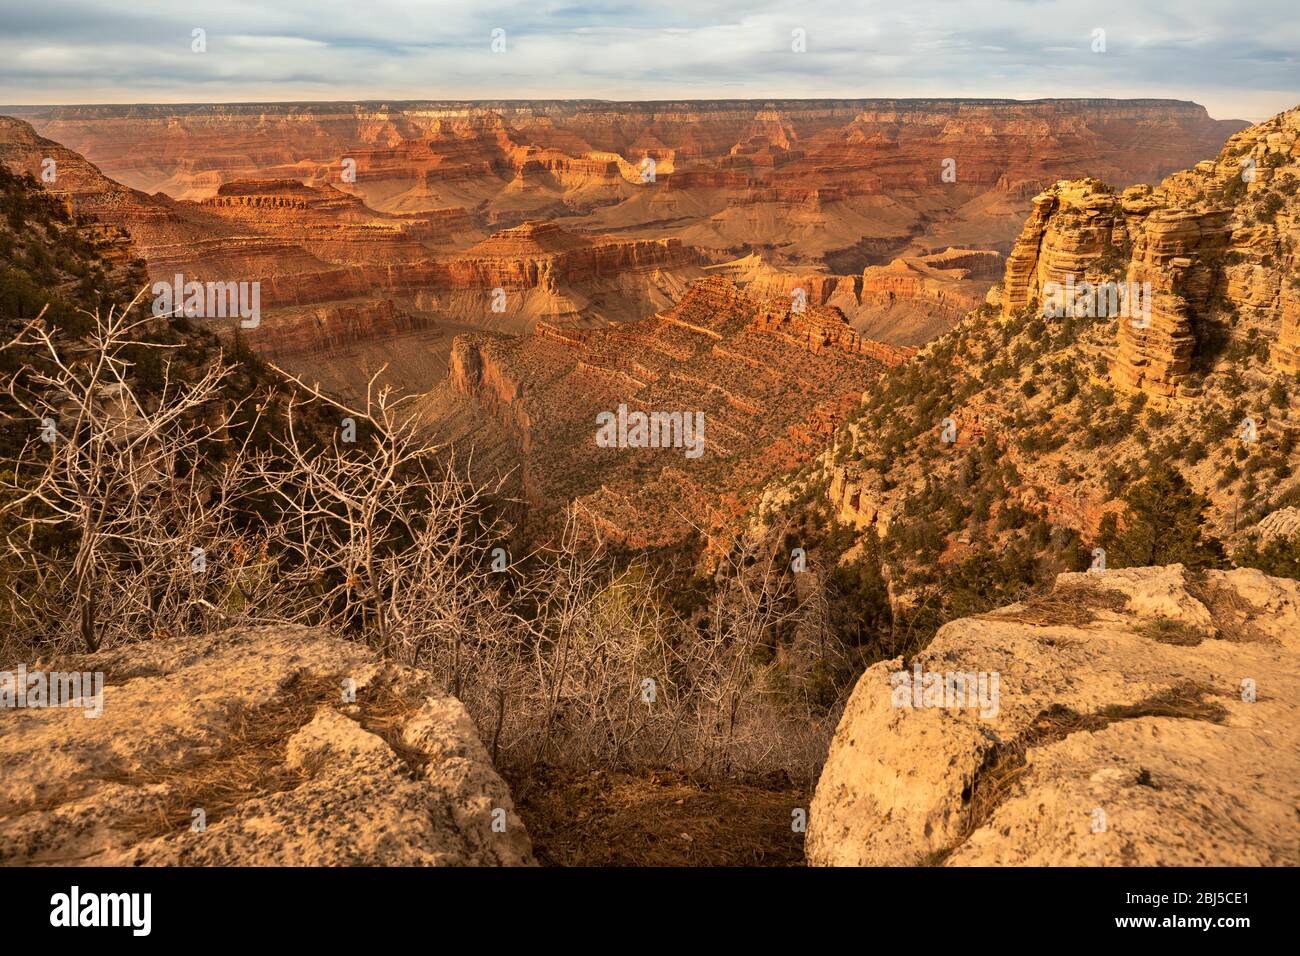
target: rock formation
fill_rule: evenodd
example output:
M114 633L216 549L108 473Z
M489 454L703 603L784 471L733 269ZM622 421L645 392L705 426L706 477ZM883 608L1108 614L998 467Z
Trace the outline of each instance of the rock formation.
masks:
M343 104L237 104L173 107L43 107L17 110L44 134L84 153L121 183L181 199L205 199L231 180L291 179L353 192L375 211L410 214L454 207L474 210L487 230L554 215L579 216L578 226L592 232L627 231L639 238L678 238L721 260L758 248L780 250L794 261L849 273L903 254L924 254L952 245L1005 245L1024 214L1027 195L1058 179L1090 173L1123 185L1155 179L1207 156L1242 123L1212 120L1195 104L1164 100L927 100L717 101L650 103L551 102ZM955 182L941 177L948 160L955 163ZM656 163L652 179L642 169L647 158Z
M868 384L886 367L903 362L912 352L863 339L834 307L812 306L794 313L789 299L754 297L721 276L695 282L678 304L643 321L597 331L540 323L528 337L474 334L458 337L452 351L448 382L425 399L428 425L446 439L474 440L505 425L512 444L500 466L518 469L524 495L544 514L573 500L608 538L636 547L679 542L696 522L740 512L747 503L740 490L809 459ZM614 413L621 405L632 411L703 416L702 445L689 457L683 447L601 447L596 440L599 413Z
M276 314L275 321L260 324L258 328L241 333L253 349L274 359L320 357L320 352L328 352L381 339L391 339L430 327L433 323L426 316L414 315L398 307L392 298L365 303L341 305L302 310L287 310Z
M1111 190L1098 180L1086 179L1075 182L1059 182L1034 198L1032 210L1008 257L1001 296L1003 316L1014 315L1034 303L1043 304L1043 287L1048 283L1065 284L1068 278L1079 284L1089 278L1095 281L1111 277L1100 275L1101 262L1117 244L1126 240L1117 199Z
M1117 195L1096 179L1057 183L1036 197L1033 210L1010 254L999 298L1004 318L1034 305L1043 306L1047 284L1113 283L1128 292L1148 290L1149 315L1123 314L1116 319L1118 345L1111 372L1112 382L1164 404L1194 393L1193 365L1208 354L1220 332L1245 314L1271 340L1274 363L1283 370L1296 371L1300 332L1300 288L1297 284L1297 239L1300 235L1300 110L1291 110L1231 137L1216 158L1167 177L1158 187L1134 186Z
M827 493L835 520L845 525L861 530L873 527L881 534L887 531L889 523L889 514L883 507L878 491L866 482L858 471L844 466L837 466L832 469Z
M1257 533L1262 543L1278 538L1289 540L1300 535L1300 508L1292 506L1281 508L1272 512L1257 524L1253 530Z
M840 275L817 272L809 273L773 266L756 252L737 260L704 267L707 273L725 276L755 295L800 300L809 305L837 307L860 333L872 339L898 346L918 346L949 327L983 301L991 284L1002 275L1003 257L994 250L947 249L941 252L897 258L885 266L867 266L861 275Z
M921 654L878 663L860 678L837 731L810 810L807 856L816 865L1295 865L1300 862L1296 815L1300 799L1300 584L1250 570L1210 571L1198 576L1174 566L1060 575L1051 595L981 616L948 623ZM943 684L929 706L917 706L910 684L921 674L997 675L996 706L942 706Z
M103 680L100 716L83 707L0 709L0 753L6 766L24 769L0 778L0 863L11 865L527 865L533 862L529 837L462 704L436 688L422 672L382 661L365 647L301 627L277 626L128 646L77 658L29 664L27 672L100 672Z
M501 231L452 258L440 262L436 281L452 289L474 289L486 292L499 288L512 291L537 289L558 294L567 287L634 274L677 270L695 263L694 252L676 240L622 240L612 237L590 238L573 233L554 223L527 222L522 225Z
M1293 374L1300 373L1300 289L1293 279L1285 283L1280 291L1280 313L1281 323L1278 339L1273 349L1273 360L1277 367Z

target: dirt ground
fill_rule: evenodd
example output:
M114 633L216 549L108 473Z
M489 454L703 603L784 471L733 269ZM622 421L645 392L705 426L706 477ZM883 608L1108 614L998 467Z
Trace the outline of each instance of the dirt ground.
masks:
M538 861L550 866L803 866L803 833L792 830L795 808L807 810L810 792L787 785L694 782L684 774L668 772L627 773L548 770L525 777L509 779L516 807L529 830Z

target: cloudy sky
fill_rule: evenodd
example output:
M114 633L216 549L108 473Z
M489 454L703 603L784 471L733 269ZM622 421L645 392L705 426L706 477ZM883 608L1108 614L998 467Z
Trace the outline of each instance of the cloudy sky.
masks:
M416 99L568 98L635 99L821 97L1167 97L1200 101L1215 117L1258 120L1300 103L1300 0L860 0L853 2L810 0L529 0L525 2L414 0L225 0L216 3L174 0L0 0L0 104ZM205 30L206 52L193 52L195 29ZM504 52L493 51L493 30L504 31Z

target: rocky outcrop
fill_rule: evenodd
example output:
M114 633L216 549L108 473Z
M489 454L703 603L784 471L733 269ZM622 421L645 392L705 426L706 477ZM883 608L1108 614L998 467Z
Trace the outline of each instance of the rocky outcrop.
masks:
M0 161L13 172L31 174L74 212L107 226L118 227L138 223L147 223L157 228L165 228L175 217L166 198L151 196L110 179L84 157L60 144L38 135L28 123L6 116L0 116ZM141 237L132 234L138 244Z
M1270 341L1274 365L1289 372L1300 368L1300 289L1295 280L1300 222L1300 110L1292 110L1231 137L1217 157L1166 178L1158 187L1134 186L1117 195L1096 179L1059 182L1035 197L1033 210L1012 250L998 298L1004 318L1016 315L1033 304L1046 305L1045 286L1114 283L1138 308L1104 314L1116 320L1116 348L1110 379L1123 388L1141 391L1160 405L1193 394L1192 372L1198 357L1211 361L1214 343L1246 313Z
M260 323L257 328L242 333L249 345L258 352L272 357L303 356L327 352L379 339L391 338L429 327L431 323L426 317L412 314L398 307L391 298L372 302L301 310L279 310L271 321Z
M1139 390L1162 402L1173 398L1189 374L1198 338L1198 318L1206 313L1212 289L1221 281L1220 261L1229 240L1228 210L1204 209L1189 210L1161 208L1149 212L1133 230L1132 257L1126 275L1133 287L1151 288L1150 316L1121 317L1117 324L1118 347L1111 380L1130 389ZM1136 203L1146 207L1146 195L1138 195Z
M883 496L878 488L868 484L858 470L843 466L834 466L831 471L831 477L828 489L828 496L835 520L841 524L861 530L873 527L882 535L889 529L889 513L883 502Z
M1278 339L1273 349L1272 356L1273 362L1279 369L1294 374L1300 373L1300 286L1296 285L1294 273L1292 278L1283 285L1280 291L1280 329Z
M894 260L886 266L869 266L863 271L859 307L850 313L851 320L866 335L898 344L918 346L951 327L964 315L979 306L1001 271L1003 257L994 251L951 249L923 256L905 256Z
M695 254L678 240L620 240L610 237L590 238L572 233L553 223L530 222L496 233L440 266L448 288L521 289L540 288L554 293L563 284L588 281L631 273L676 268L693 264L696 260Z
M860 276L796 272L774 266L755 253L735 260L704 267L706 273L728 277L750 293L760 297L779 298L808 307L825 306L838 309L863 337L903 347L914 347L950 327L984 300L991 283L1001 275L1003 257L995 251L948 248L942 252L897 258L885 266L868 266Z
M796 310L787 299L768 300L756 314L750 327L755 331L778 335L790 344L815 352L831 349L853 354L861 354L867 351L868 344L875 345L874 353L892 367L902 364L910 355L912 351L884 345L880 343L865 343L859 333L848 324L842 312L835 307L807 306Z
M1103 183L1093 178L1070 182L1059 182L1035 197L1032 211L1007 260L1001 295L1003 317L1013 316L1035 303L1044 305L1044 287L1051 283L1061 286L1113 279L1125 261L1120 255L1127 247L1127 234L1119 198Z
M1272 512L1259 522L1253 530L1258 536L1261 543L1280 538L1284 540L1290 540L1300 535L1300 508L1292 506L1281 508Z
M0 761L23 771L0 776L0 864L13 865L532 865L530 839L462 704L438 689L418 670L383 662L370 649L302 627L276 626L129 646L71 659L28 665L27 672L99 672L103 682L97 718L89 707L0 709Z
M497 340L484 336L458 336L453 343L449 362L448 381L455 390L471 397L493 415L512 424L521 450L526 453L531 445L529 428L530 420L527 407L522 401L523 388L514 371L493 344ZM569 341L539 324L539 336L564 341Z
M203 200L200 204L211 208L236 207L269 210L346 209L362 212L364 205L360 199L331 187L313 188L297 180L259 180L255 181L234 181L222 184L213 197Z
M1246 569L1195 574L1175 566L1060 575L1052 594L982 616L948 623L921 654L874 664L860 679L842 717L811 806L806 856L816 865L1295 865L1300 862L1296 815L1300 785L1300 584Z

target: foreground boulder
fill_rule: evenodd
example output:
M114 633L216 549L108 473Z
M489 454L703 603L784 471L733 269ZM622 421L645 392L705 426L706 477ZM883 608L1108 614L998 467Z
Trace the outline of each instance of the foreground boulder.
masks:
M847 705L812 802L807 843L807 860L815 865L1300 865L1300 586L1250 570L1194 574L1175 566L1060 575L1051 595L982 616L950 622L915 659L884 661L865 671Z
M461 702L434 689L424 672L381 662L371 650L306 628L281 626L228 631L209 637L142 644L46 665L42 672L102 672L102 703L60 708L28 706L0 711L0 864L201 865L532 865L529 837Z

